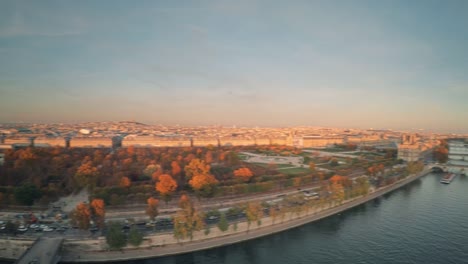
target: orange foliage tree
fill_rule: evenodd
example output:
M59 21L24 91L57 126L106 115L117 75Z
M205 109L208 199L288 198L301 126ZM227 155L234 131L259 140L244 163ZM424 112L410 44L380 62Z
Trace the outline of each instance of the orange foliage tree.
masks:
M159 200L152 197L151 197L147 199L147 204L146 213L150 218L153 222L158 214L158 208Z
M93 163L89 161L84 163L79 167L78 168L75 174L74 178L76 182L79 187L91 186L95 184L97 175L98 175L98 169L91 164Z
M120 187L127 188L129 188L131 185L131 180L127 177L122 177L120 181Z
M178 175L181 171L181 169L178 162L176 161L172 161L171 164L171 168L172 176L174 176L174 177Z
M84 203L79 203L76 207L71 213L71 219L72 225L76 226L80 229L85 230L89 229L90 225L91 214L88 206Z
M244 180L244 181L248 181L254 176L252 171L248 168L245 167L241 168L240 168L234 171L234 176Z
M176 191L177 187L177 184L175 180L168 174L163 174L159 176L159 180L156 184L156 191L157 191L161 194L167 205L167 203L170 199L172 194Z
M206 164L203 160L197 159L192 159L188 165L186 165L184 169L185 169L186 176L189 178L191 178L196 175L204 175L209 174L210 170L210 166Z
M104 201L101 199L93 199L90 205L91 207L92 218L93 218L97 226L99 226L101 229L104 225L105 217L105 208Z
M189 183L192 188L199 197L210 197L214 194L218 180L215 179L213 175L209 174L199 174L201 175L197 175L193 176Z

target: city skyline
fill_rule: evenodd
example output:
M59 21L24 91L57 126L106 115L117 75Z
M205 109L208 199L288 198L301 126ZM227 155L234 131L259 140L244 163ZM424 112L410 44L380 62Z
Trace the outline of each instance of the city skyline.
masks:
M153 124L267 126L277 127L294 126L322 126L364 128L418 129L462 133L468 132L467 114L468 82L468 62L466 48L468 42L467 17L468 4L463 1L438 2L434 1L343 2L317 1L312 3L299 1L294 3L246 1L190 1L183 3L142 1L137 6L124 1L96 2L11 1L0 3L0 122L68 122L133 120Z

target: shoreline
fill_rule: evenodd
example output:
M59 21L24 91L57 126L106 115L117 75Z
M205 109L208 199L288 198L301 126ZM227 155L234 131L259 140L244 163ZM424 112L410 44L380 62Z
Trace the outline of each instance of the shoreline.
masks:
M210 228L210 235L203 235L203 230L199 231L192 241L185 240L180 242L175 242L172 233L168 233L145 237L146 245L138 247L128 247L118 251L110 251L105 249L107 245L104 237L92 240L66 239L63 244L61 254L60 252L61 260L59 263L92 263L121 262L147 259L177 255L217 248L247 241L271 235L299 227L306 224L311 223L342 212L377 198L400 188L432 172L430 168L425 169L421 172L398 181L388 186L382 187L367 195L353 198L339 205L329 206L331 205L323 206L318 212L316 209L300 213L288 213L282 220L272 221L271 217L266 217L262 218L262 225L252 224L249 229L246 222L238 222L239 230L230 231L234 224L230 223L229 231L224 232L220 232L216 226ZM19 253L25 249L32 241L8 237L0 240L0 244L12 246L11 250ZM4 254L0 257L0 261L13 262L18 259L13 255Z
M190 252L201 251L230 245L274 234L298 227L337 214L367 202L400 188L426 175L432 171L430 170L425 170L418 174L410 176L391 185L383 187L365 196L354 198L342 204L316 212L312 214L300 215L295 217L289 216L290 219L283 222L278 221L269 225L253 227L247 232L243 231L232 234L226 234L210 238L201 239L192 241L184 241L180 243L158 246L143 247L132 249L126 249L119 251L97 251L79 252L79 256L77 252L64 252L61 263L86 263L121 262L126 261L147 259L168 256L190 253ZM268 217L261 220L268 219Z

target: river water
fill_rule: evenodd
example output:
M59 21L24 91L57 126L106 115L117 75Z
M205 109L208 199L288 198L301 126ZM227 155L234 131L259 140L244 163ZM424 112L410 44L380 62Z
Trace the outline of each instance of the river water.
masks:
M468 263L468 176L458 176L449 186L439 183L441 174L429 174L424 177L400 189L367 203L334 216L288 231L243 243L210 250L170 257L157 258L148 260L130 262L141 264L155 263L162 264L181 264L198 263L217 264L221 263L234 264L259 264L330 263L340 264L361 263L384 264L389 263L423 263L427 264Z

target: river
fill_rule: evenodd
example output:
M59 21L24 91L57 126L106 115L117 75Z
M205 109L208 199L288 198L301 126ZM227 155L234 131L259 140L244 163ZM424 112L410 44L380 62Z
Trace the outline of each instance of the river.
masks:
M150 263L167 264L181 264L198 263L217 264L221 263L236 264L333 263L337 264L364 263L376 263L380 264L391 263L468 263L468 176L458 176L449 186L439 183L441 175L429 174L424 177L400 189L374 200L339 214L292 230L243 243L210 250L176 256L129 262L133 264L146 264Z

